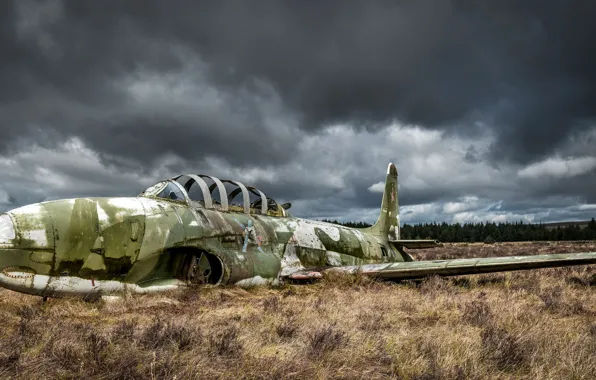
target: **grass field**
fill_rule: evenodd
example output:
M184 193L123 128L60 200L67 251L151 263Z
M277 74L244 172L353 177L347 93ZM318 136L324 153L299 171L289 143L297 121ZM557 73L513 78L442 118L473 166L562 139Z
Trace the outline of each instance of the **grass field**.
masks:
M38 298L0 289L0 378L194 379L235 378L451 379L596 379L596 265L450 278L429 278L420 282L384 283L357 277L333 276L313 285L288 285L278 288L231 288L191 289L163 295L124 297L118 300L88 302L71 299L51 299L44 303ZM435 250L412 251L418 259L478 257L505 255L596 251L596 242L545 243L451 244Z

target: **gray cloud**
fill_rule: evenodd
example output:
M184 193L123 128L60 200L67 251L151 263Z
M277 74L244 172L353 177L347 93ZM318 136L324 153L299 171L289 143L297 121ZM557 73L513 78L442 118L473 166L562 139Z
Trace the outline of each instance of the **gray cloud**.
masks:
M193 1L19 1L0 3L0 61L0 158L16 161L0 177L0 208L58 196L114 195L119 191L137 193L152 180L182 172L208 172L223 177L232 175L259 186L279 199L296 200L296 212L306 216L373 217L381 196L368 188L383 179L387 161L399 163L402 205L417 206L418 217L449 220L474 216L446 212L444 205L475 197L480 201L470 209L476 216L516 218L526 210L537 215L550 206L532 199L555 199L558 211L595 202L596 175L592 164L596 147L596 76L593 69L596 59L592 43L596 6L588 2L446 1L289 2ZM64 162L63 154L84 154L92 154L81 162ZM58 182L40 188L37 184L49 180L39 173L55 173ZM589 207L573 211L584 216L592 212ZM565 212L552 212L548 218L565 217ZM502 210L485 209L501 202Z

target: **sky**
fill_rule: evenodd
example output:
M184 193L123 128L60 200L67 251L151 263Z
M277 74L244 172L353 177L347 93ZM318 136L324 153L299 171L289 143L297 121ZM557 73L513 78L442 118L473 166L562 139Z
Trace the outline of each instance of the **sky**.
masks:
M596 24L596 3L587 1L435 0L389 1L191 1L187 0L67 1L6 0L0 5L0 212L31 203L62 198L102 196L134 196L161 179L187 173L208 174L256 186L279 202L292 202L293 216L372 222L378 217L387 164L394 161L398 169L401 223L510 221L539 222L586 220L596 216Z

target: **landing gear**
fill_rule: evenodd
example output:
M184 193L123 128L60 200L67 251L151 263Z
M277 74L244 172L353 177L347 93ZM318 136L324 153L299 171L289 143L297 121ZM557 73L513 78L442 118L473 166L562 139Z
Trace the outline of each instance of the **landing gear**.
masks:
M187 259L182 271L185 282L186 281L190 284L198 285L213 284L217 284L221 281L223 273L223 267L220 259L213 255L203 252L198 252L200 253L193 254Z

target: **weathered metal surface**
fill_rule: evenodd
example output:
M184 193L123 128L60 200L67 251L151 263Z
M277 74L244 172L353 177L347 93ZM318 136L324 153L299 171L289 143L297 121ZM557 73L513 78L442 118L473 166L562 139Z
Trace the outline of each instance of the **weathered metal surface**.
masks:
M419 278L431 275L450 276L520 270L577 265L596 264L596 252L589 252L585 253L519 256L470 259L445 260L410 262L382 264L370 264L359 266L347 266L325 269L321 272L330 271L353 273L360 272L361 274L384 279L402 279Z
M360 271L365 274L385 278L403 278L422 277L430 274L449 275L596 263L596 253L417 262L402 249L436 246L436 241L413 241L399 240L399 221L397 193L397 169L390 163L379 219L376 224L367 229L356 229L288 216L282 207L259 190L234 181L224 181L205 175L187 175L202 191L204 204L189 199L190 180L183 185L174 179L160 182L134 198L82 198L45 202L14 209L0 216L0 285L17 291L45 296L101 294L124 291L139 293L164 290L192 283L207 284L236 284L242 286L277 283L285 279L310 280L321 277L323 272L331 268L350 273ZM243 206L230 206L229 201L242 191ZM249 191L261 198L251 209ZM213 201L213 192L217 186L222 204ZM237 189L227 193L223 182L235 184ZM214 183L208 187L203 178L210 178Z

